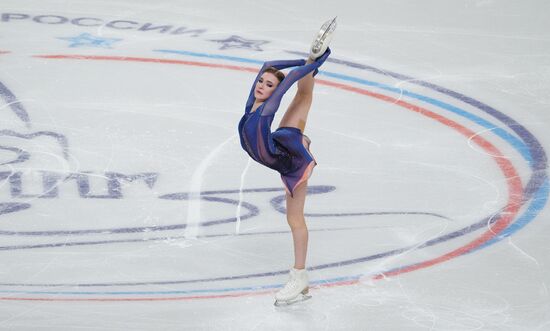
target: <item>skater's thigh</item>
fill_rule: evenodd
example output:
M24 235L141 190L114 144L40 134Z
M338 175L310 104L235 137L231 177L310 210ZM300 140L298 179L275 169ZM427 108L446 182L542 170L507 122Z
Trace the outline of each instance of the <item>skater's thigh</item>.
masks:
M278 127L294 127L304 131L305 125L307 120L307 116L312 104L312 95L304 93L297 93L293 99L291 103L287 109Z

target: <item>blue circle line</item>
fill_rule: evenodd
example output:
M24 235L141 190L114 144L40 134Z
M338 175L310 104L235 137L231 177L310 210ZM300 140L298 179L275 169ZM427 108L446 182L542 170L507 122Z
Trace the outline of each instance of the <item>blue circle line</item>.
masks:
M497 135L507 142L511 144L523 157L531 166L533 161L528 148L523 142L505 130L484 119L455 106L449 104L423 95L418 94L399 88L393 87L383 84L336 73L324 72L323 74L330 77L350 81L364 85L378 88L406 96L428 103L466 118L479 125L493 131Z
M368 86L375 87L395 93L407 96L434 105L438 107L452 112L468 119L483 127L493 131L501 138L509 143L531 164L533 161L528 148L523 142L505 130L495 125L484 119L455 106L449 104L423 95L418 94L399 88L393 87L388 85L359 78L342 74L325 71L319 71L319 74L326 76L356 83ZM174 50L155 50L156 52L169 53L198 57L220 59L246 63L263 64L263 61L231 56Z
M265 61L251 59L224 55L213 54L193 52L189 51L177 50L164 50L153 50L156 52L184 55L189 56L207 58L217 59L228 60L235 62L248 63L259 64L263 64Z
M241 291L248 291L269 290L281 288L283 284L270 284L266 285L262 285L245 287L235 287L215 289L174 290L168 291L29 291L7 290L0 290L0 293L8 294L12 294L59 295L171 295L215 293L223 293ZM359 279L361 275L356 275L354 276L346 276L320 280L310 281L310 285L322 285L326 284L350 281L355 281Z
M513 146L529 164L532 169L536 166L532 157L530 149L525 143L507 131L482 118L457 107L433 98L415 93L399 88L392 87L388 85L342 74L323 71L318 72L326 76L352 82L385 90L410 97L433 105L456 114L492 131L498 136ZM547 189L548 179L544 176L544 184L536 193L533 197L533 201L528 208L527 212L518 218L504 230L500 235L485 243L475 250L489 246L518 231L531 222L544 207L548 200L549 190ZM156 50L161 52L178 54L199 57L206 57L241 62L262 64L262 61L230 56L184 51L166 50ZM372 72L376 68L370 68ZM424 86L430 88L430 86Z
M494 131L495 133L508 142L521 153L524 158L530 163L532 162L531 154L523 151L525 145L507 132L472 114L458 108L431 98L381 84L375 83L344 75L321 72L323 74L337 78L356 82L364 85L375 86L391 91L403 94L408 94L408 96L433 104L437 106L454 112ZM547 202L548 190L548 182L546 179L543 185L537 192L534 201L528 209L521 219L524 224L518 224L520 219L506 229L509 236L517 231L534 219ZM181 51L167 51L159 50L160 52L175 53L186 55L206 57L229 60L233 61L251 63L263 63L263 61L254 60L242 58L191 52ZM502 239L502 237L497 237L492 240L490 245ZM320 282L326 282L330 280L317 281ZM24 293L33 293L26 290ZM150 294L155 292L146 292ZM489 242L484 245L489 245ZM93 292L96 294L99 292Z
M548 197L550 193L550 187L548 179L546 179L541 187L537 192L532 202L527 209L526 212L513 223L495 237L471 251L473 252L482 249L495 243L511 235L525 227L531 220L535 218L538 213L542 210L548 201Z
M342 74L323 71L318 71L321 75L352 82L381 89L416 99L433 105L456 114L492 131L498 136L511 145L529 164L531 168L535 168L536 165L531 154L531 150L524 142L500 127L482 118L455 106L436 99L384 84ZM548 179L544 175L544 181L542 185L532 197L533 201L529 206L526 212L518 218L498 235L494 238L474 249L471 252L491 245L496 243L504 238L509 236L523 228L537 216L547 203L549 194L548 183ZM155 50L158 52L171 53L190 56L211 58L227 60L238 62L263 64L263 61L255 60L239 57L175 50ZM383 72L373 67L366 67L365 69L381 73ZM429 85L421 85L431 89L436 89ZM446 94L456 98L455 96L448 93L444 93Z

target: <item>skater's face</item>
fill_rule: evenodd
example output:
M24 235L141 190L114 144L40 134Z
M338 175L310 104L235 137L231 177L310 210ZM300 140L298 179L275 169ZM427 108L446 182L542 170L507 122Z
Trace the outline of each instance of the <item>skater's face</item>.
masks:
M277 77L273 74L269 72L265 72L261 76L256 85L254 93L255 98L260 101L264 101L269 98L278 85L279 81Z

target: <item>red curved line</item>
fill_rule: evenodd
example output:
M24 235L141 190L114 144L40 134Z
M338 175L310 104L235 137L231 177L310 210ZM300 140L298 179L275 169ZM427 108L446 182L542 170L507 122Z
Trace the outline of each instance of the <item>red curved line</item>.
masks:
M476 239L467 244L439 257L378 275L373 279L380 279L405 273L429 267L444 262L461 255L483 244L497 235L507 227L517 214L521 206L523 195L522 182L512 163L491 143L467 128L447 118L419 106L392 97L349 85L318 79L317 83L360 94L369 96L383 101L392 103L437 121L444 125L452 128L473 141L488 152L496 162L505 176L508 185L509 195L509 200L501 215L486 232ZM133 57L107 56L59 55L43 55L34 57L51 59L99 60L172 64L176 64L244 71L258 73L256 68L191 61ZM103 299L60 299L20 298L0 297L0 300L22 300L67 301L134 301L141 300L145 301L197 299L233 297L271 293L271 292L240 293L214 296L203 296L168 298L125 298ZM341 285L346 285L351 282L346 282Z
M503 173L507 181L510 198L499 219L484 233L480 237L461 247L439 257L399 269L383 273L374 277L374 279L380 279L405 273L432 266L444 262L461 255L481 245L494 237L508 226L518 213L522 203L523 197L523 189L521 180L512 163L491 143L467 128L447 118L426 109L395 98L347 85L323 80L323 84L349 91L369 96L385 101L390 102L412 111L433 119L447 126L452 128L473 141L489 153L499 166Z
M33 57L49 59L62 59L85 60L100 60L111 61L134 62L154 63L165 64L174 64L192 66L205 67L229 69L230 70L245 71L257 73L259 69L240 66L220 64L209 63L192 61L188 61L168 59L149 58L133 57L111 56L96 56L74 55L38 55Z

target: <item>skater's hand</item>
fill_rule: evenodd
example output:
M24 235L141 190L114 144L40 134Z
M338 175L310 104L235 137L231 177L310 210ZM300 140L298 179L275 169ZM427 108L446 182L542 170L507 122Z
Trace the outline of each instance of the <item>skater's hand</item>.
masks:
M320 63L321 64L325 62L325 61L331 53L331 52L330 48L327 48L327 49L323 55L315 60L315 61Z

